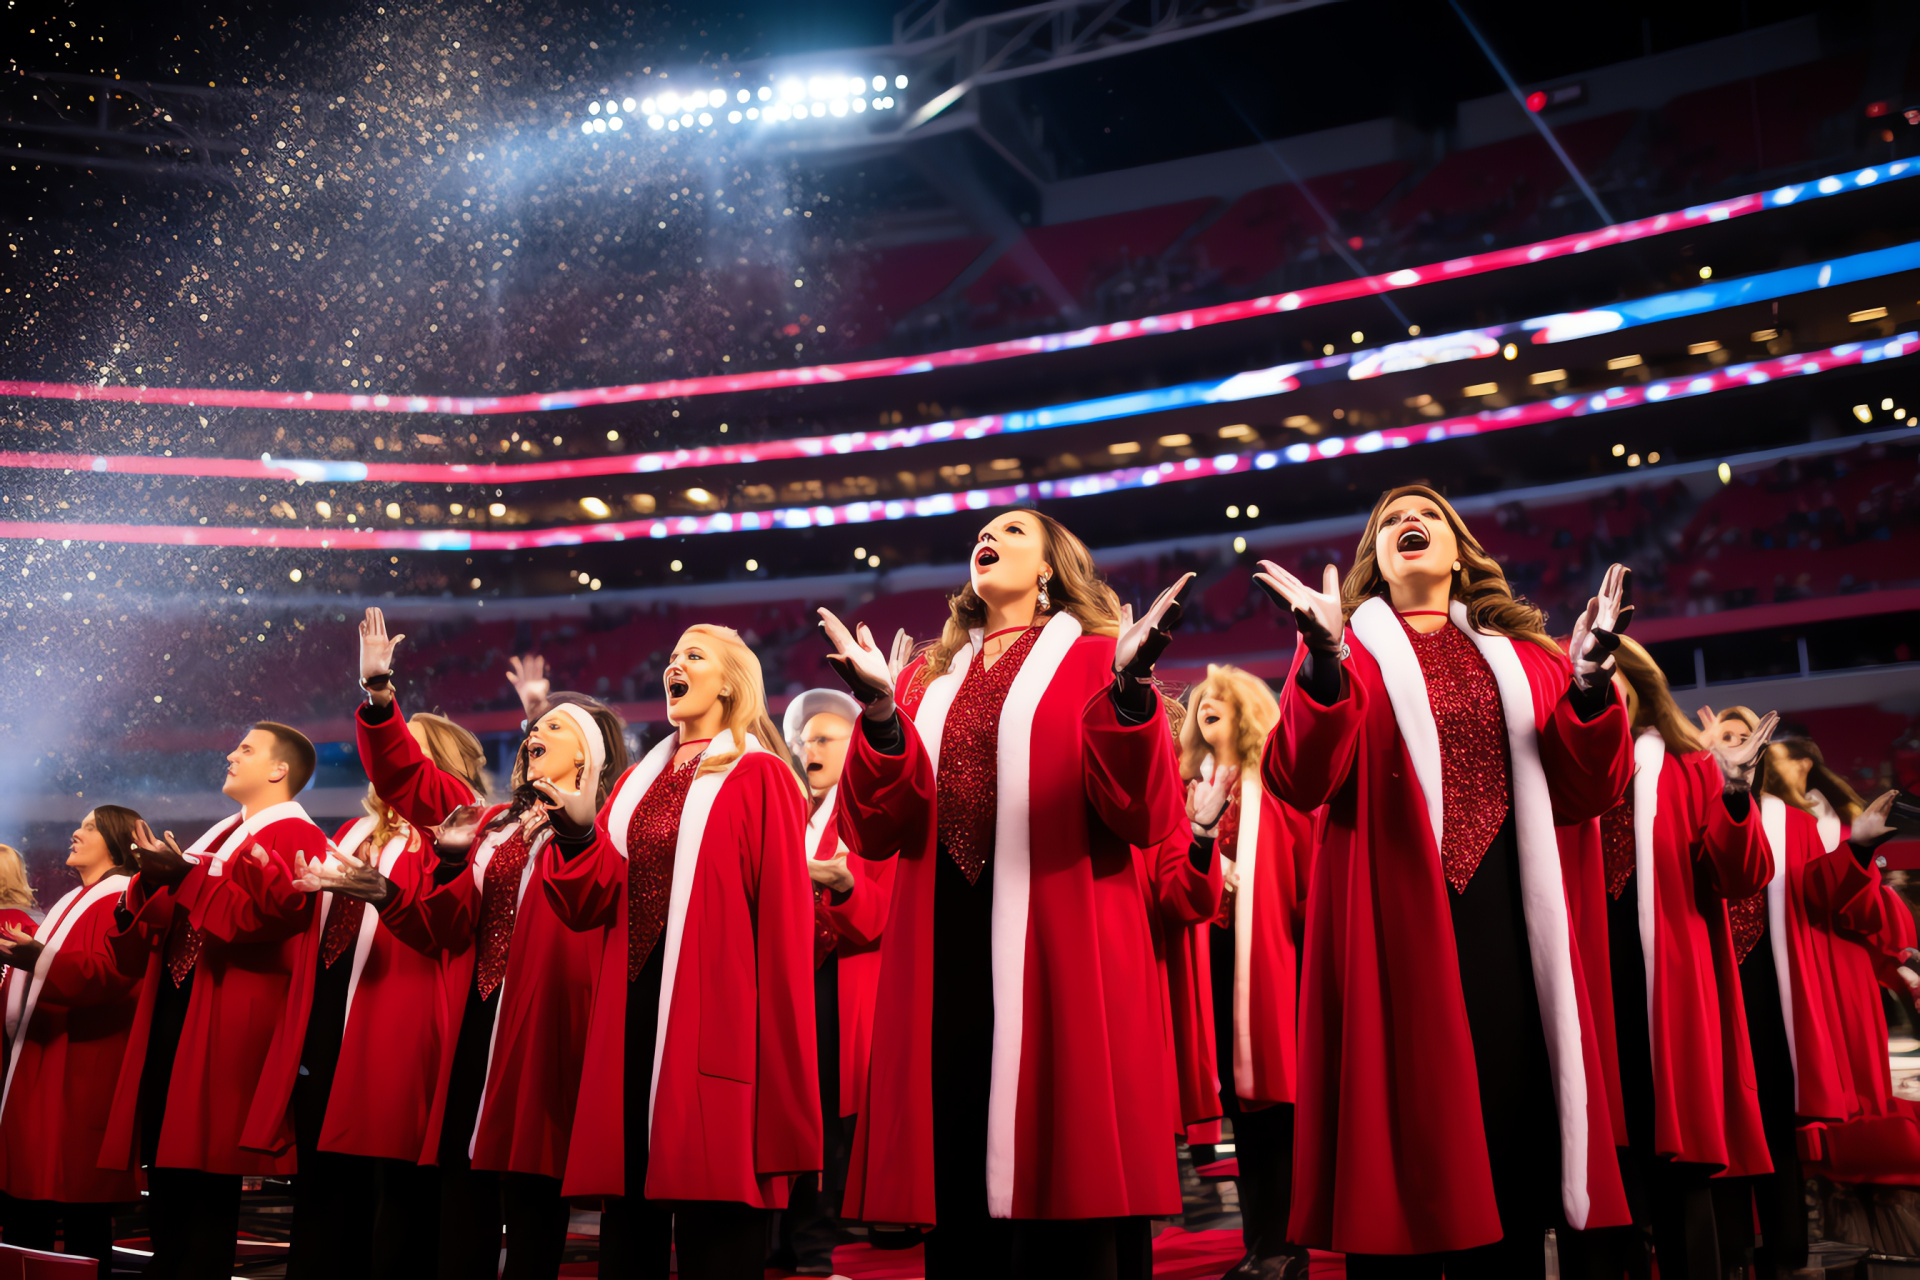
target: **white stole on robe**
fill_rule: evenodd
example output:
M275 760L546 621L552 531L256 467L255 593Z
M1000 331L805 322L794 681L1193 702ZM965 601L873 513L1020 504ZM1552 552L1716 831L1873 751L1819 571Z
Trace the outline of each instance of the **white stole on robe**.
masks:
M0 1085L0 1116L4 1116L5 1105L24 1045L26 1034L51 965L74 926L89 908L101 900L124 892L126 877L109 873L87 889L76 886L59 900L34 934L45 944L33 967L30 978L16 970L8 983L5 1024L12 1050L7 1065L4 1085Z
M1258 877L1258 858L1263 810L1263 793L1258 768L1243 768L1239 784L1240 821L1235 846L1235 859L1239 884L1234 905L1234 971L1232 997L1232 1032L1233 1060L1231 1066L1236 1094L1240 1099L1250 1098L1253 1088L1253 1050L1251 1020L1251 956ZM1271 904L1265 904L1262 909L1273 909Z
M1787 1044L1795 1080L1796 1107L1799 1103L1799 1079L1791 971L1789 965L1786 889L1787 882L1786 806L1779 797L1768 794L1758 796L1762 829L1773 854L1773 874L1766 891L1767 897L1769 939Z
M371 945L379 926L378 910L364 910L356 936L348 992L343 1018L343 1027L349 1018L359 982L365 967ZM338 846L329 844L328 861L340 867L339 854L345 851L367 861L366 855L360 851L375 826L375 819L364 815L351 826ZM409 843L408 829L403 822L399 831L388 839L374 859L375 868L382 876L390 876L393 867ZM334 894L325 891L318 908L323 930L321 944L324 948L324 929Z
M738 757L725 767L698 775L691 785L682 808L676 842L665 929L662 936L663 966L657 1010L656 1034L647 1104L649 1146L664 1048L668 1030L687 917L701 846L720 789L738 762ZM677 735L668 735L622 780L610 802L608 831L623 859L631 857L625 840L634 812L652 784L669 765L680 745ZM723 729L701 752L701 757L734 751L732 731ZM764 749L755 735L746 733L741 755Z
M1531 684L1511 638L1475 631L1464 605L1456 599L1449 608L1450 621L1472 641L1490 668L1499 692L1512 774L1513 811L1523 907L1531 962L1553 1081L1562 1155L1562 1203L1570 1225L1584 1229L1591 1205L1588 1187L1588 1094L1567 905L1549 787L1539 753L1539 733ZM1388 601L1374 596L1354 612L1349 628L1376 660L1428 815L1437 859L1444 829L1441 755L1438 733L1418 656Z
M1014 1181L1019 1070L1024 1037L1024 989L1032 872L1030 815L1032 729L1040 701L1083 629L1077 619L1063 611L1047 622L1014 679L1003 702L997 727L996 770L997 803L990 933L994 1020L991 1060L986 1177L990 1217L1011 1217ZM936 774L945 720L982 638L977 628L970 643L955 653L948 671L929 684L913 721Z

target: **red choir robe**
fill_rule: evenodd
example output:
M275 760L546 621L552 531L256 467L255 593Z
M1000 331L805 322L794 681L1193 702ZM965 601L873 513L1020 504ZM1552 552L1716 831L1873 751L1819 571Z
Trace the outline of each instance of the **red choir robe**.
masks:
M319 1151L418 1162L423 1148L443 1051L451 1052L441 1039L446 1001L443 960L406 945L381 923L380 913L367 904L351 947L334 961L352 966L339 1057L318 1142ZM298 942L289 997L250 1110L243 1143L252 1149L277 1153L294 1146L292 1099L307 1031L326 926L336 895L323 892L309 927ZM404 824L377 849L368 845L376 820L365 816L343 824L334 837L333 849L373 862L383 876L415 880L429 870L433 855L420 829ZM328 862L340 861L330 849Z
M1830 858L1851 858L1850 850L1823 851L1815 819L1773 795L1757 796L1761 826L1773 857L1773 874L1765 892L1768 928L1782 1013L1793 1061L1797 1115L1809 1120L1841 1120L1852 1114L1855 1105L1850 1081L1838 1062L1832 1033L1836 1018L1830 1007L1831 988L1822 953L1817 949L1808 909L1807 876L1831 874L1821 863Z
M1882 883L1880 890L1882 904L1883 926L1875 937L1875 971L1882 985L1892 992L1902 1005L1920 1010L1920 994L1899 971L1903 966L1910 972L1920 972L1920 963L1904 955L1905 951L1920 945L1916 938L1916 926L1913 911L1893 887Z
M1141 726L1123 726L1110 700L1114 640L1084 635L1077 619L1063 612L1049 620L1010 686L998 722L991 963L994 1013L985 1175L989 1213L1002 1218L1075 1218L1178 1213L1180 1197L1173 1145L1168 1142L1168 1056L1136 1052L1164 1036L1150 925L1130 846L1153 847L1171 835L1180 805L1167 724L1160 714ZM978 633L945 674L922 687L918 661L898 679L905 749L900 756L882 755L856 730L841 783L859 849L899 852L893 904L884 941L866 1102L856 1126L843 1213L854 1220L935 1226L931 1103L932 935L937 839L935 772L948 710L980 641Z
M1173 1130L1191 1141L1218 1141L1218 1120L1222 1115L1214 1040L1213 999L1206 925L1219 912L1223 883L1220 857L1211 856L1207 871L1196 870L1190 858L1191 833L1182 804L1174 831L1156 847L1134 849L1136 869L1149 909L1155 953L1162 979L1164 1033L1173 1055L1172 1098Z
M5 1020L9 1049L0 1099L0 1191L19 1199L72 1203L134 1201L139 1195L133 1170L99 1168L98 1159L144 972L119 967L106 939L114 926L114 907L128 880L118 873L106 875L89 888L75 887L58 901L34 933L44 948L30 972L10 967L5 985Z
M565 1179L567 1196L626 1196L625 1108L648 1106L647 1199L732 1201L765 1208L785 1208L794 1175L820 1169L822 1140L814 1019L811 882L803 862L806 816L799 784L790 769L749 735L746 750L725 768L697 776L682 807L663 933L663 971L649 1098L627 1097L625 1053L628 976L628 833L641 798L672 760L680 743L670 735L623 775L597 818L595 843L568 861L554 848L542 852L543 893L559 918L593 938L601 965L582 1093L589 1101L576 1122ZM732 750L732 732L723 730L706 749L712 755Z
M1233 1061L1229 1064L1236 1096L1249 1110L1296 1101L1298 1067L1296 999L1298 958L1295 933L1302 924L1313 848L1313 819L1281 802L1262 783L1258 772L1249 766L1240 777L1239 820L1235 849L1220 852L1235 859L1240 887L1231 906L1232 921L1222 915L1216 923L1234 928Z
M1883 1116L1890 1110L1891 1082L1887 1027L1874 968L1873 941L1885 926L1878 875L1861 867L1843 838L1843 825L1834 817L1818 825L1820 841L1830 852L1809 864L1805 881L1814 948L1824 960L1829 982L1834 1055L1852 1091L1855 1115Z
M1620 1079L1611 974L1611 953L1607 915L1607 881L1599 818L1556 828L1573 937L1586 985L1616 1147L1629 1145Z
M1763 1129L1726 900L1747 897L1766 888L1774 870L1755 805L1736 823L1722 798L1722 774L1708 752L1668 753L1658 731L1647 729L1634 742L1636 772L1633 783L1635 868L1626 888L1635 893L1640 941L1648 987L1645 1014L1649 1021L1654 1097L1655 1152L1678 1161L1716 1166L1731 1176L1750 1176L1773 1171ZM1634 1016L1642 1011L1621 1008L1616 1016Z
M1457 966L1443 962L1457 953L1440 853L1443 796L1439 739L1419 661L1389 603L1376 597L1353 613L1342 697L1324 708L1297 685L1303 645L1280 697L1281 717L1263 759L1266 784L1283 802L1304 813L1326 806L1309 892L1300 997L1294 1193L1288 1239L1344 1252L1421 1253L1464 1249L1497 1241L1503 1233L1491 1186L1472 1044ZM1585 723L1569 702L1570 665L1537 644L1474 632L1459 601L1451 619L1477 645L1499 688L1512 769L1513 815L1527 931L1553 1083L1562 1156L1561 1199L1568 1221L1579 1230L1628 1222L1600 1062L1553 829L1595 817L1615 803L1629 779L1627 716L1617 703Z
M852 854L846 862L855 884L844 902L834 902L830 893L817 894L817 915L834 940L833 953L837 959L839 1074L839 1115L857 1115L866 1084L881 956L881 941L891 904L895 864L891 859L875 860ZM827 792L808 822L805 844L807 858L831 858L838 851L849 851L838 784Z
M505 976L490 998L497 1002L483 1095L467 1147L474 1169L563 1177L584 1059L600 940L564 927L539 885L541 854L552 833L544 827L535 834L519 881ZM521 829L517 819L489 829L473 846L467 873L436 886L425 849L419 866L398 878L381 922L396 938L428 956L443 957L440 1005L420 1013L437 1017L440 1054L431 1106L416 1159L420 1164L437 1164L454 1055L473 979L476 940L487 867L498 850ZM378 796L415 828L433 827L473 796L465 782L439 768L420 749L397 712L382 723L358 719L360 757ZM481 826L503 819L509 805L487 807Z
M129 882L123 899L133 918L129 930L111 930L108 941L123 972L145 971L99 1159L103 1168L131 1170L139 1159L138 1089L160 982L170 981L166 944L172 930L195 928L205 935L172 1073L155 1164L229 1175L289 1175L296 1171L292 1152L270 1155L245 1149L241 1141L246 1117L289 990L296 939L310 921L311 902L290 887L298 862L324 856L327 838L295 800L219 823L188 850L200 859L178 886L148 895L137 875ZM263 869L251 857L256 843L269 854Z

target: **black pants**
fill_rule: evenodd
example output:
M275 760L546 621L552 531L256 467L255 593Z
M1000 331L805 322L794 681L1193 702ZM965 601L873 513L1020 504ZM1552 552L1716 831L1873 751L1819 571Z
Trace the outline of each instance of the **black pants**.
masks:
M103 1263L100 1273L103 1278L111 1272L113 1241L112 1218L115 1205L108 1203L67 1203L52 1201L33 1201L4 1197L0 1207L0 1240L9 1245L46 1252L54 1251L58 1232L65 1254L93 1258Z
M158 1167L149 1169L147 1209L153 1254L143 1273L147 1280L227 1280L233 1273L241 1196L241 1177L194 1170Z
M557 1177L472 1169L468 1152L483 1092L499 989L484 1001L472 985L454 1053L438 1157L440 1170L439 1277L444 1280L555 1280L564 1252L569 1212ZM503 1230L507 1256L504 1272L500 1270L499 1255Z
M332 1277L359 1275L371 1270L376 1199L377 1162L370 1158L319 1151L318 1144L330 1090L330 1080L310 1073L297 1078L292 1099L298 1171L293 1181L293 1203L286 1280L328 1280Z
M1306 1250L1289 1242L1287 1234L1292 1182L1295 1114L1291 1103L1250 1111L1243 1109L1233 1081L1234 1023L1235 934L1232 925L1212 928L1209 941L1218 1078L1223 1114L1231 1119L1237 1169L1236 1186L1242 1219L1243 1244L1250 1254L1262 1258L1305 1255Z
M830 952L814 974L819 1097L823 1139L823 1173L803 1175L795 1181L788 1207L779 1214L776 1246L768 1266L809 1274L831 1275L844 1187L852 1119L839 1115L839 1034L838 957Z
M1427 1255L1347 1255L1348 1275L1358 1278L1446 1276L1451 1280L1486 1276L1506 1280L1545 1276L1545 1233L1553 1228L1563 1243L1562 1256L1579 1248L1565 1224L1560 1205L1561 1170L1557 1112L1526 932L1513 820L1511 812L1461 894L1448 889L1459 974L1472 1043L1493 1193L1504 1238L1471 1250Z
M1756 1251L1757 1274L1765 1278L1805 1267L1809 1248L1809 1228L1797 1139L1796 1089L1790 1045L1779 998L1779 988L1770 937L1771 920L1766 917L1762 934L1739 967L1761 1117L1774 1173L1748 1179L1765 1246Z

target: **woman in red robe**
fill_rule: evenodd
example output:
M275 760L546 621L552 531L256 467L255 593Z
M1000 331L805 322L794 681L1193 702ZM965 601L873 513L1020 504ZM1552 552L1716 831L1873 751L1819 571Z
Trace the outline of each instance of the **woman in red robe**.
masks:
M433 862L431 838L388 806L370 786L360 816L337 829L325 865L308 868L295 887L320 896L319 906L295 950L293 984L251 1108L243 1142L258 1151L298 1153L288 1259L288 1280L370 1271L375 1280L434 1272L436 1234L420 1229L418 1205L438 1195L437 1175L420 1161L443 1053L440 1018L420 1016L441 1001L445 957L421 952L401 941L362 900L327 888L348 875L404 877ZM472 735L444 717L422 712L407 722L407 732L441 772L465 783L472 804L488 790L482 747ZM361 680L391 672L392 643L370 617L361 624Z
M363 684L370 695L357 717L360 758L378 797L415 829L434 829L433 858L398 859L390 876L370 867L308 867L318 887L371 902L394 937L428 956L446 957L438 1006L419 1013L437 1017L442 1056L418 1160L440 1168L439 1274L442 1280L491 1280L499 1274L499 1241L506 1232L506 1280L549 1280L558 1274L569 1217L562 1189L585 1055L600 939L565 927L540 886L543 850L551 843L582 849L591 843L593 814L627 764L623 724L612 710L582 694L556 691L533 715L514 764L509 800L476 811L472 783L434 762L397 713L392 690L392 649L405 637L388 637L380 610L369 609L362 640Z
M596 819L595 838L582 849L561 841L541 858L545 895L558 917L602 946L580 1109L569 1150L565 1191L571 1197L603 1197L600 1275L666 1278L671 1252L686 1280L760 1280L767 1252L767 1211L786 1205L794 1178L820 1169L821 1123L813 1012L813 905L803 843L805 804L779 733L768 720L759 661L732 629L696 624L679 638L664 674L669 716L677 728L618 781Z
M1229 1280L1305 1277L1308 1250L1288 1240L1287 1221L1291 1202L1297 1065L1296 1034L1297 954L1312 846L1310 820L1281 802L1260 781L1258 760L1280 711L1267 684L1236 668L1210 665L1205 680L1189 691L1187 714L1179 735L1182 775L1189 785L1190 808L1199 808L1211 785L1224 787L1225 802L1207 840L1220 854L1227 891L1210 931L1209 948L1220 1106L1233 1123L1238 1192L1247 1256L1228 1274Z
M1149 1266L1144 1216L1178 1213L1181 1199L1169 1129L1170 1055L1137 1049L1165 1041L1151 930L1131 847L1155 847L1172 832L1180 809L1167 728L1150 679L1178 588L1165 592L1137 624L1100 579L1084 544L1040 512L1012 510L982 528L942 637L896 679L864 627L857 639L823 609L834 664L865 708L841 784L861 855L899 858L880 975L867 1102L859 1117L847 1186L848 1217L925 1227L928 1280L985 1275L1110 1277Z
M9 923L0 942L0 962L12 967L5 981L5 1021L8 1049L0 1095L0 1190L5 1196L5 1243L50 1252L58 1227L68 1254L98 1259L104 1272L111 1269L113 1206L138 1202L139 1192L132 1170L100 1168L98 1159L144 973L120 969L106 940L114 925L114 904L136 866L135 833L140 815L122 806L102 805L89 812L72 835L67 863L81 882L57 902L32 934Z
M1554 828L1596 816L1617 801L1630 776L1628 722L1607 681L1615 629L1625 623L1624 571L1615 565L1574 629L1571 666L1444 498L1423 485L1387 492L1375 506L1344 588L1331 565L1318 592L1269 561L1255 580L1293 612L1303 636L1264 757L1265 781L1280 799L1303 813L1328 805L1309 892L1300 999L1300 1053L1291 1242L1346 1251L1349 1276L1542 1276L1545 1231L1559 1228L1561 1268L1571 1271L1577 1232L1627 1221L1603 1079L1570 925Z

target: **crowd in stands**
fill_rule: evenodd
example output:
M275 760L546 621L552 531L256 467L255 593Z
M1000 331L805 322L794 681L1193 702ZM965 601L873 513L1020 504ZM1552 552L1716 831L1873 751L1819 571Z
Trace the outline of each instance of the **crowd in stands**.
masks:
M854 269L862 282L846 290L841 307L844 334L856 345L873 341L892 326L908 344L1145 315L1349 278L1353 262L1373 274L1593 227L1593 212L1543 138L1528 134L1449 152L1426 164L1398 160L1262 187L1230 200L1196 199L1030 229L1021 252L1005 253L962 289L949 288L988 245L983 239L951 239L894 248ZM1557 139L1617 220L1636 218L1888 156L1889 146L1861 110L1868 68L1864 54L1830 57L1677 96L1655 111L1626 110L1557 124Z

